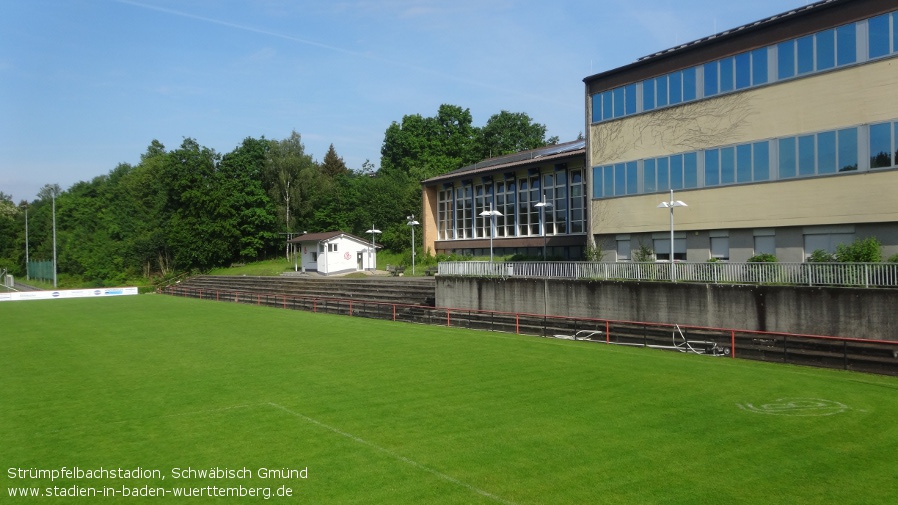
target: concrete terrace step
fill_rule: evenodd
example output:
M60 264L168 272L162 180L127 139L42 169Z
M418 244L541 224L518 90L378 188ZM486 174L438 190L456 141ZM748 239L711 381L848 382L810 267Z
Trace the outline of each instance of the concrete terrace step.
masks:
M204 290L237 291L280 294L309 297L368 300L404 304L433 306L435 299L435 283L433 278L407 279L401 278L375 277L363 279L283 277L217 276L194 276L182 282L180 286Z

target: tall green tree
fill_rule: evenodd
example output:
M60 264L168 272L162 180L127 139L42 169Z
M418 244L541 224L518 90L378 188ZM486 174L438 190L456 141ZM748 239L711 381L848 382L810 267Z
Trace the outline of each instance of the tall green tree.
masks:
M342 158L337 154L333 144L330 144L329 148L322 161L321 168L322 173L327 176L333 178L342 175L347 175L350 171Z
M381 171L390 172L403 172L417 182L475 162L479 156L475 143L476 131L472 124L472 117L469 109L463 109L458 106L444 104L440 106L436 116L426 118L418 114L404 116L401 123L393 122L386 131L381 151Z
M478 142L480 158L489 158L534 149L548 145L558 143L558 137L546 138L546 126L532 121L528 114L522 112L514 113L504 110L499 113L491 116L480 130Z
M276 208L278 224L277 229L284 233L293 233L308 228L307 220L311 212L311 200L319 181L314 160L306 152L299 133L294 130L288 138L278 141L271 141L264 172L264 186Z
M267 140L248 138L237 148L223 157L217 171L218 193L222 197L218 202L218 211L213 217L216 221L224 239L229 242L231 248L229 261L234 259L247 260L258 259L264 250L270 250L277 242L278 236L276 230L275 207L265 190L262 182L271 145Z

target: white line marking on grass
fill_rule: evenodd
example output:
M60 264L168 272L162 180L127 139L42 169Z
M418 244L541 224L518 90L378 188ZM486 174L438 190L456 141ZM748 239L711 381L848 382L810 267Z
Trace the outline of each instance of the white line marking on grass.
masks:
M848 406L836 401L823 399L805 398L783 398L770 403L756 405L751 403L737 404L739 408L750 412L774 415L799 417L812 416L827 416L842 413L850 409Z
M488 492L461 481L451 476L426 466L399 454L349 433L321 422L315 419L289 409L281 405L269 402L270 406L277 408L287 413L344 437L388 455L393 458L419 469L427 472L439 478L467 489L497 502L509 505L516 505L515 503L501 498Z

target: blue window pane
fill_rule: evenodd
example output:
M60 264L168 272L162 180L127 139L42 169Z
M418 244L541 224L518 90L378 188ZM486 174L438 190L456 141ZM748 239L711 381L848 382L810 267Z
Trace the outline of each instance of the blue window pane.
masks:
M603 195L607 197L610 196L614 196L614 167L610 165L603 167L604 179L604 188Z
M894 141L893 146L895 149L895 155L893 159L894 163L892 163L898 165L898 123L893 123L893 127L895 134L895 143Z
M732 91L735 85L734 78L734 58L731 57L720 60L720 91L723 92Z
M714 149L705 151L705 175L704 180L705 186L715 186L719 184L719 150Z
M752 85L760 85L768 82L768 52L767 48L763 48L755 50L751 53L752 65Z
M691 101L696 99L697 90L696 83L696 68L691 68L683 71L683 101Z
M795 177L797 164L796 157L796 139L794 137L788 138L780 139L778 143L779 159L779 178L782 179Z
M592 122L598 122L602 120L601 111L601 98L599 94L596 94L591 96L592 110Z
M676 72L669 75L669 103L672 105L678 104L682 102L682 72Z
M669 180L668 158L658 158L657 161L657 178L658 182L657 189L659 191L666 191L670 189Z
M671 189L678 190L683 188L683 159L682 155L675 155L670 157L670 175Z
M704 97L709 97L718 94L718 62L712 62L704 65L703 68L704 92Z
M652 78L643 82L643 110L647 111L651 110L655 108L655 82Z
M856 25L853 23L848 25L843 26L836 29L837 57L837 65L840 66L856 62L856 56L857 48L856 39Z
M889 24L889 15L882 15L868 20L868 44L869 58L875 58L889 54L890 29Z
M750 144L745 144L736 147L737 169L737 182L742 183L751 182L752 174L752 149Z
M647 193L656 191L655 160L644 160L644 191Z
M636 84L632 84L625 87L626 102L625 109L626 114L629 115L635 114L637 111L636 102L637 104L636 88Z
M840 172L845 171L855 171L858 167L858 132L857 128L851 128L838 131L838 169Z
M777 53L778 79L784 79L792 77L795 75L795 45L794 41L787 41L777 45Z
M656 86L657 90L656 95L656 102L658 107L662 107L668 105L668 80L667 76L663 76L656 79Z
M835 31L831 29L816 34L816 69L819 71L835 67Z
M736 89L743 89L749 87L751 84L751 53L743 53L735 56L735 77Z
M814 70L814 38L812 34L798 39L797 42L797 72L799 75L811 72Z
M727 148L721 148L721 184L731 184L735 182L735 150L732 146Z
M798 137L798 171L800 176L807 176L815 174L815 135L807 135L805 136Z
M614 116L615 118L624 116L625 110L625 88L621 87L613 90L613 98Z
M698 187L697 164L697 153L693 152L684 154L684 188L694 188Z
M634 194L638 193L638 166L636 161L626 163L626 176L627 194Z
M826 132L818 134L817 143L817 162L818 174L830 174L836 172L837 165L836 152L837 148L836 137L836 132Z
M765 141L753 144L754 181L762 181L769 180L769 143Z
M603 120L608 120L613 118L613 96L611 91L607 91L602 94L602 116Z
M614 174L615 180L614 193L618 196L626 194L626 165L623 163L619 163L614 166Z
M870 168L877 168L888 167L892 165L891 154L892 154L891 145L891 123L884 123L870 126Z

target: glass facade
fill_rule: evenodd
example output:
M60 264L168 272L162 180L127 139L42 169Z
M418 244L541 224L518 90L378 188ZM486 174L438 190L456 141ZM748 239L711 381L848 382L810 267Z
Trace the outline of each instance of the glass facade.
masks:
M592 122L597 123L705 98L811 74L892 55L898 52L898 11L858 22L852 23L754 50L595 94L591 96Z
M584 168L568 169L564 163L538 173L523 172L483 178L447 183L437 196L437 222L439 226L439 240L490 238L491 219L479 214L493 207L503 215L496 217L496 237L508 238L541 236L540 208L534 205L543 200L552 205L545 210L545 229L548 236L585 233L586 200L585 193Z
M660 157L593 167L593 195L594 199L707 187L821 176L895 167L898 162L898 122L881 123L721 147ZM863 154L869 152L869 164L860 162ZM860 138L869 138L869 146L861 146Z

